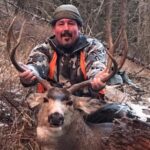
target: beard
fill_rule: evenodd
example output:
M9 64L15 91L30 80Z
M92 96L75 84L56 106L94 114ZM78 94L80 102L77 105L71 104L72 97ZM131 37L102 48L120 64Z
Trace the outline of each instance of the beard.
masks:
M55 36L55 42L58 47L61 51L63 51L67 53L69 53L73 51L76 44L79 38L78 34L77 36L76 34L76 38L74 38L73 33L67 30L64 30L60 35L59 37L58 35L58 40Z
M75 43L75 41L72 41L72 33L70 31L66 30L65 29L63 33L62 31L61 37L63 40L63 44L60 46L65 49L69 49L73 47Z

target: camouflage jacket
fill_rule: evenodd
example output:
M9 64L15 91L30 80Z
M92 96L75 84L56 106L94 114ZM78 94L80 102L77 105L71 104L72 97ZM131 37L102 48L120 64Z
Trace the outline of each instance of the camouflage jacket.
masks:
M34 68L39 74L42 78L49 80L49 76L48 75L51 68L49 68L49 63L53 57L54 51L57 53L57 60L56 67L53 80L58 83L68 83L72 84L80 82L84 80L84 78L80 65L80 52L84 50L85 56L85 66L87 79L93 78L97 73L105 68L106 60L106 53L105 48L101 42L96 39L89 38L81 34L78 40L75 44L74 44L72 48L68 49L64 49L58 45L56 44L55 37L53 36L49 38L45 41L45 43L38 45L34 48L32 50L29 56L28 63L27 63L30 67L34 67Z

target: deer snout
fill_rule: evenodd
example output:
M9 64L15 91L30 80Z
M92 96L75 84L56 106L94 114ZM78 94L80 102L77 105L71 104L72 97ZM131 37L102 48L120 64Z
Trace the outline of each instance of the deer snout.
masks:
M63 125L64 121L64 116L61 114L57 112L53 113L52 114L48 116L48 121L50 125L50 126L54 127L58 127L62 125Z

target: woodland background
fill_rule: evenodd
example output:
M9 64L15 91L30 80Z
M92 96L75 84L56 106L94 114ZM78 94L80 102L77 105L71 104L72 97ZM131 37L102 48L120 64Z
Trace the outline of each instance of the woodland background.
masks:
M6 19L11 19L14 14L21 13L25 18L30 20L34 27L37 24L43 28L43 24L46 24L51 18L52 14L56 7L62 4L69 3L73 4L77 6L84 20L84 27L83 31L87 34L96 38L106 40L104 39L105 35L105 20L108 9L106 7L110 0L81 0L83 1L75 0L36 0L0 0L0 18L1 22L0 25L1 41L5 41L6 29L7 31ZM150 6L150 0L124 0L127 2L127 6L126 10L127 14L127 31L129 46L129 51L128 55L130 58L147 65L150 63ZM121 0L113 0L113 8L111 16L112 22L112 30L113 38L114 40L120 25L120 19L121 13L120 6ZM35 29L30 28L30 34L33 34ZM38 22L39 20L43 20L43 22ZM46 31L49 30L47 27Z
M22 40L17 53L17 60L26 63L27 57L31 50L36 44L41 43L49 36L51 35L51 29L49 22L53 13L57 6L67 3L75 5L79 10L84 21L82 32L89 36L98 38L104 42L107 42L106 35L107 26L106 21L108 13L109 12L112 24L111 28L112 38L114 43L120 30L121 23L124 23L128 41L128 52L127 56L135 65L126 65L126 69L130 69L134 73L130 77L134 80L143 83L139 84L146 92L144 93L149 101L150 92L149 94L150 86L150 71L149 73L150 65L150 0L0 0L0 122L6 123L13 122L13 126L0 127L0 149L9 149L10 145L13 145L12 149L24 149L24 145L28 149L38 149L38 145L35 141L33 133L24 132L25 127L30 127L29 130L32 130L32 119L24 112L28 111L27 107L23 103L28 95L32 92L32 88L25 88L20 84L17 72L12 65L9 58L10 51L7 50L6 43L8 28L14 16L17 16L13 29L14 36L11 43L13 48L16 38L17 38L23 21L26 20L26 22L22 36ZM139 101L144 99L142 92L135 92L130 95L130 98ZM120 56L121 42L115 50L115 53ZM121 4L123 3L127 4L124 10L125 14L124 18L122 15L122 9ZM142 75L140 74L144 69L148 69L148 73ZM143 67L135 73L133 70L139 66ZM108 8L108 4L112 3L112 12Z

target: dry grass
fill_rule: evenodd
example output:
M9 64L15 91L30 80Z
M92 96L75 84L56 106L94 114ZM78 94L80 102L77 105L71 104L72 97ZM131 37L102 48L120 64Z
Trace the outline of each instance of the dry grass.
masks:
M35 124L34 119L31 119L31 112L26 105L24 107L24 103L28 94L35 88L30 88L26 89L19 83L18 73L13 66L10 61L9 57L9 53L6 49L6 45L5 41L6 39L7 29L13 17L11 17L0 21L0 25L2 22L1 21L5 22L5 29L2 30L1 34L3 34L0 39L1 39L0 52L0 89L0 122L3 122L4 124L0 126L0 149L3 150L20 150L18 149L25 150L31 150L35 149L37 150L40 148L36 142L35 128ZM40 42L43 42L50 34L50 27L46 24L37 21L33 21L26 18L26 22L22 37L22 41L18 49L17 56L17 60L26 63L27 57L33 47ZM24 18L21 14L17 19L13 27L14 35L17 38L19 32L21 27L21 23L23 22ZM12 42L12 48L14 43Z
M35 126L34 121L27 115L28 114L24 112L22 113L16 113L14 117L13 118L13 122L12 122L5 126L0 127L0 141L1 141L0 145L0 149L3 150L10 150L10 149L14 150L18 149L25 150L36 150L34 149L38 150L39 148L39 147L36 141Z

